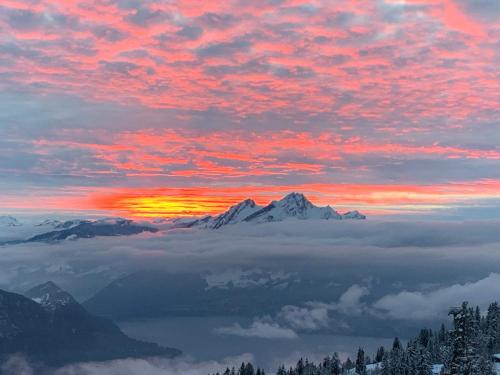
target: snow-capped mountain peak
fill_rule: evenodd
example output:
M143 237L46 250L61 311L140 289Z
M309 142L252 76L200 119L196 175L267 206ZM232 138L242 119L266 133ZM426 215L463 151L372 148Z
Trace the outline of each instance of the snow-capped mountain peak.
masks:
M37 227L43 227L47 226L55 228L61 225L63 222L59 220L55 219L46 219L41 222L35 225Z
M234 224L243 221L247 217L262 208L256 204L252 199L247 199L231 207L225 212L215 217L209 225L211 228L216 229L228 224Z
M276 205L285 209L293 216L301 215L308 210L314 207L314 206L304 195L300 193L293 192L276 202L272 202Z
M288 218L309 219L340 219L342 218L334 209L329 206L323 207L318 207L311 203L303 194L294 192L287 195L279 201L273 201L270 204L244 219L246 222L259 222L282 221Z
M56 284L51 281L36 286L25 293L25 295L41 305L44 309L49 311L53 311L59 308L77 303L71 295L60 288Z
M362 220L366 219L366 216L360 213L359 211L355 210L354 211L350 211L345 213L342 215L343 219L353 219Z

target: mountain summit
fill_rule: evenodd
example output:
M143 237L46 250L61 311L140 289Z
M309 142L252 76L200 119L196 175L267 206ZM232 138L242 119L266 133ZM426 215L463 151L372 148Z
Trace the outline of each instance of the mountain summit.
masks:
M78 304L74 298L71 295L60 288L54 283L51 280L45 283L37 286L25 292L25 295L42 306L45 310L50 311L54 311L60 308L70 305L76 305Z
M331 219L338 220L342 219L341 215L329 206L323 207L318 207L312 204L303 194L294 192L287 195L279 201L274 201L244 219L244 221L251 222L261 222L282 221L288 218L292 217L300 219Z

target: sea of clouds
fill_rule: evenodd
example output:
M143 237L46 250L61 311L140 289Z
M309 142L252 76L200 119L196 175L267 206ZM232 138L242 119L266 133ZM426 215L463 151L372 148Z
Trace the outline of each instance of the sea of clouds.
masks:
M279 277L285 280L289 275L329 273L346 291L342 296L322 301L304 301L304 306L284 307L281 316L289 315L291 329L305 308L320 316L322 309L334 310L348 314L373 313L399 319L424 319L442 314L450 305L465 299L482 306L499 295L500 251L500 221L449 222L393 222L368 220L362 222L306 221L292 221L259 225L237 225L221 230L198 230L180 229L133 236L84 239L53 244L37 243L1 246L0 275L0 289L22 292L38 283L53 280L82 300L90 296L116 278L139 270L160 269L170 272L210 272L215 285L236 269L274 269L267 277Z

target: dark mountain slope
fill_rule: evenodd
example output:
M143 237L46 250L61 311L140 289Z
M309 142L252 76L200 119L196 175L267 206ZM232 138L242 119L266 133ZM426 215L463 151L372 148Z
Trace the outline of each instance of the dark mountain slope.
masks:
M13 244L39 242L56 242L64 240L73 240L81 238L91 238L101 236L122 236L139 234L145 232L155 233L159 229L152 227L139 224L131 220L121 219L113 219L115 220L79 221L69 221L57 226L55 230L36 235L24 240L9 241L3 244Z
M142 342L128 337L113 323L109 320L91 315L67 293L59 289L54 283L46 283L27 292L29 299L25 296L0 290L0 358L16 353L21 353L33 361L40 362L50 365L60 365L74 362L87 361L99 361L130 357L138 357L161 356L172 357L181 353L177 349L165 348L153 343Z

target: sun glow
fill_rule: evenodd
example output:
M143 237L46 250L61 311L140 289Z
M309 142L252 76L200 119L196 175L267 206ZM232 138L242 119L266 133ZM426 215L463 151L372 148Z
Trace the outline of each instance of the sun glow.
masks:
M144 197L130 197L119 199L114 202L118 207L130 213L134 216L151 217L158 217L195 216L207 214L211 214L222 211L227 205L227 202L211 201L213 200L181 196L148 196Z
M412 213L443 209L466 203L470 204L500 198L500 182L495 180L482 180L473 183L473 188L468 184L459 184L424 186L412 185L361 185L341 184L337 185L323 184L290 185L280 186L201 187L181 189L167 188L143 189L140 193L131 189L102 192L91 196L91 206L95 209L112 211L122 215L137 217L167 217L212 215L225 211L228 207L248 198L254 199L257 204L263 205L280 198L293 191L302 192L316 205L331 205L340 212L357 209L367 214L383 215L394 213Z

